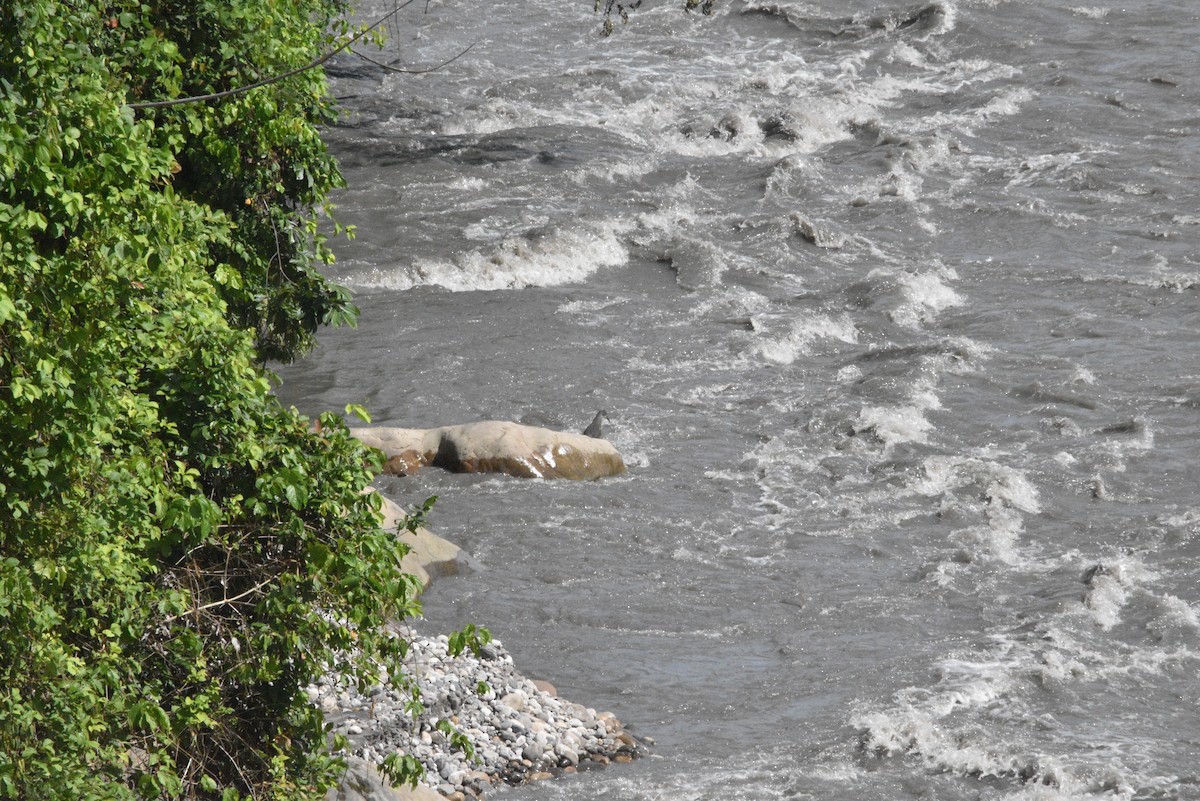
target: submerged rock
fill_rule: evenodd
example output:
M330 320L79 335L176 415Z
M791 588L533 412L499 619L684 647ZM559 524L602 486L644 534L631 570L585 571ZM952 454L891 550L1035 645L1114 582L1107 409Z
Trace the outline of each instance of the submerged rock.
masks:
M503 421L486 421L431 429L379 428L352 429L352 434L367 445L382 450L387 459L386 471L396 475L410 475L424 465L433 465L453 472L470 473L493 472L528 478L591 480L624 473L626 468L621 456L608 440Z
M397 537L411 549L401 561L401 569L420 578L423 587L428 587L433 578L459 574L470 562L466 554L456 545L434 534L424 527L417 527L415 531L409 531L404 526L407 516L403 508L382 495L381 528L397 532Z

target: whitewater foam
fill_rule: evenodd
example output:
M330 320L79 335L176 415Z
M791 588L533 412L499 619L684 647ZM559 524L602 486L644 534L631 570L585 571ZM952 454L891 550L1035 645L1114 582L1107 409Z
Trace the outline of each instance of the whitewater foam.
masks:
M912 328L934 321L939 313L949 308L962 305L964 298L947 285L946 281L958 279L957 273L953 269L944 268L936 272L912 273L903 273L896 277L906 301L891 312L891 317L897 324Z
M755 344L754 352L767 361L776 364L792 364L799 357L810 352L812 343L818 339L829 338L852 344L858 341L857 327L849 315L832 316L821 314L817 314L792 321L785 334L779 335L768 335L765 340ZM775 325L764 316L755 316L751 319L755 330L763 329L770 331Z
M621 237L632 226L615 224L598 224L590 226L534 230L522 235L507 237L493 247L459 254L449 260L416 259L409 267L377 268L364 278L352 278L350 282L359 287L404 290L419 286L436 285L452 291L487 291L568 285L581 282L600 269L622 265L627 262L629 255Z

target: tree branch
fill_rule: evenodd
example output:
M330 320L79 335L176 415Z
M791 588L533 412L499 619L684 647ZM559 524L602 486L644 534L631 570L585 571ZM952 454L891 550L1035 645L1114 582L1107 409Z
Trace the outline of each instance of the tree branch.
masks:
M257 81L247 85L224 91L204 95L192 96L167 100L132 103L128 104L129 108L136 110L163 108L194 103L205 102L223 99L250 91L254 89L273 84L320 66L339 53L349 48L403 9L412 4L416 0L405 0L392 10L342 44L324 54L312 62L279 75Z
M201 611L225 605L232 604L272 583L276 577L271 577L240 593L232 597L227 597L192 608L181 614L169 616L162 621L163 624L168 624L183 617L197 613Z
M462 57L474 47L478 42L474 42L456 55L449 59L436 65L427 68L417 69L398 68L374 59L352 48L350 51L359 57L372 64L388 71L407 74L424 74L433 72L444 67Z

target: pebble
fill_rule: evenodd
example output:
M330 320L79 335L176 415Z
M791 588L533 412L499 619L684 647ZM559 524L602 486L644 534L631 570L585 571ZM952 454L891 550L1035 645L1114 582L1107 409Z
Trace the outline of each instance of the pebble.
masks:
M559 759L560 763L564 762L570 765L577 765L579 761L579 757L577 753L568 746L562 743L558 743L553 748L553 752Z
M352 754L377 764L395 752L413 755L425 768L423 783L450 799L475 798L499 783L518 784L580 769L630 761L645 752L643 742L626 731L614 715L557 698L549 684L530 681L516 671L512 659L499 641L492 641L478 657L468 652L456 658L448 654L448 638L410 635L410 647L404 671L419 689L423 710L415 715L404 708L411 694L404 688L372 687L365 698L350 683L335 676L325 677L306 689L309 699L338 721L335 729L349 736ZM475 750L473 760L435 727L442 718L453 723ZM482 695L476 691L482 681L488 687Z

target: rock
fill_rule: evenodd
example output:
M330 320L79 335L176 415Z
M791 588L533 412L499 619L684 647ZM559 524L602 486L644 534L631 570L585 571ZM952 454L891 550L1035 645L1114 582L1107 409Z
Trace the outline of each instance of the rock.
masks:
M589 480L622 474L626 469L622 457L607 440L504 421L486 421L431 429L373 428L352 429L351 433L365 444L383 451L388 461L386 469L398 475L410 475L421 466L430 464L455 472L468 473L495 472L530 478Z
M403 476L413 475L421 469L427 462L423 454L413 450L406 450L388 457L385 467L385 472L392 475Z
M500 703L515 711L519 712L524 710L528 699L524 692L517 690L507 694L500 699Z
M415 429L384 427L351 429L351 434L367 445L383 452L388 459L401 459L405 462L414 462L418 467L431 464L438 451L442 429Z
M840 249L846 245L847 238L843 235L817 227L809 220L798 213L791 214L791 220L794 226L795 232L805 240L821 248Z
M579 761L579 757L577 752L569 746L561 742L554 746L553 752L559 759L561 763L565 763L571 765L577 765Z
M535 679L533 683L537 690L547 695L553 696L557 696L558 694L557 690L554 685L549 682Z
M402 570L417 576L421 581L423 587L428 587L433 578L459 574L470 561L459 547L421 527L412 532L402 527L407 515L399 505L384 496L381 511L381 527L388 530L399 530L397 537L411 549L401 562Z
M339 785L326 791L325 801L443 801L441 796L435 791L425 786L392 788L374 766L360 759L352 758L347 760L348 764L347 771Z

